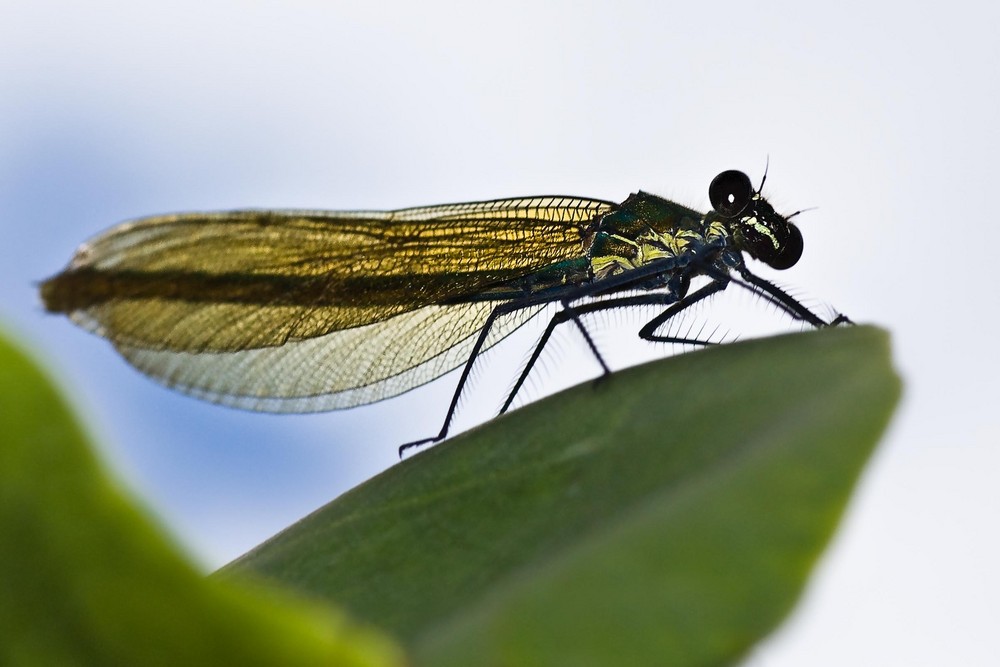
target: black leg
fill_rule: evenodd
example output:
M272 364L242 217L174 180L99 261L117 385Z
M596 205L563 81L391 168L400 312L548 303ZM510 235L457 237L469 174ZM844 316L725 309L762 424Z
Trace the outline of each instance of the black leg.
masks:
M447 412L442 428L436 436L406 443L400 446L398 451L401 458L406 449L443 440L447 435L452 420L456 411L460 397L476 360L481 352L489 333L499 317L536 304L533 300L523 302L507 302L497 306L493 309L482 327L470 354L464 366Z
M786 292L766 279L760 278L749 271L745 266L741 266L738 270L745 283L739 280L733 280L738 284L762 296L795 319L804 321L818 328L830 325ZM832 324L848 321L846 317L842 319L838 318Z
M603 369L602 377L611 373L580 317L593 312L647 305L669 306L666 310L647 322L639 332L640 337L647 341L708 345L708 341L689 338L656 335L655 330L692 305L724 289L733 282L763 297L795 319L807 322L818 328L852 323L850 319L841 314L828 324L789 294L769 281L753 274L743 265L736 268L743 280L721 271L706 267L701 270L713 281L692 294L679 300L674 292L650 293L604 299L581 305L571 305L574 300L631 289L655 273L652 269L665 270L670 267L646 266L635 276L628 275L599 283L586 285L563 294L561 300L563 308L552 317L500 411L506 412L524 383L556 327L567 321L574 321ZM404 444L399 449L400 456L409 448L442 440L446 437L460 398L475 363L493 326L500 317L524 308L551 302L552 298L538 295L497 305L489 315L464 366L441 429L436 436Z
M672 295L666 294L641 295L607 300L578 307L569 306L572 301L592 295L596 291L593 284L577 287L562 294L563 310L556 314L537 345L528 364L501 410L501 414L507 410L511 402L523 383L556 325L567 320L574 320L605 373L611 373L578 315L589 312L632 305L672 303L675 299ZM400 456L409 448L441 441L446 437L461 395L476 360L481 352L490 331L498 318L524 308L550 303L554 298L537 295L500 304L493 309L484 324L463 369L440 432L435 436L406 443L398 447ZM627 289L630 281L614 281L616 289ZM609 289L602 282L601 289Z
M707 345L711 343L702 340L665 336L659 336L654 333L660 326L687 308L704 299L725 289L728 285L728 281L716 280L702 287L692 294L685 297L674 304L669 308L646 323L638 333L642 339L654 342L682 343Z
M674 293L665 293L643 294L604 300L573 307L566 306L552 317L500 411L500 415L506 412L523 385L554 330L560 324L569 320L575 321L587 339L589 345L600 363L604 371L601 378L611 373L594 345L580 318L581 314L645 305L671 305L668 309L645 324L638 334L644 339L656 342L669 342L695 344L709 344L701 340L662 336L657 336L652 332L665 322L692 305L724 289L728 283L727 279L722 281L714 281L690 295L678 300Z
M602 310L639 305L666 305L677 301L673 294L648 294L609 299L577 307L568 305L575 300L601 293L610 293L631 288L634 284L671 267L666 262L657 261L637 271L636 275L618 276L600 283L577 286L563 293L560 299L564 309L554 316L533 352L532 356L500 412L505 412L523 383L556 325L569 320L575 321L590 348L606 374L610 373L592 338L580 319L581 314ZM409 448L441 441L446 437L462 392L489 333L498 318L523 308L550 303L554 298L541 295L536 295L500 304L495 307L486 320L464 367L447 412L442 428L436 436L406 443L399 447L400 456Z
M553 332L558 325L571 319L575 321L601 365L605 373L610 372L607 366L579 318L578 312L569 308L564 305L564 309L556 313L549 321L548 325L536 344L530 357L500 410L499 414L505 413L520 390L528 375L535 364Z
M611 371L596 346L589 332L583 324L577 311L565 299L563 302L563 312L568 313L569 319L573 320L582 334L588 346L594 355L601 367L604 375L608 375Z

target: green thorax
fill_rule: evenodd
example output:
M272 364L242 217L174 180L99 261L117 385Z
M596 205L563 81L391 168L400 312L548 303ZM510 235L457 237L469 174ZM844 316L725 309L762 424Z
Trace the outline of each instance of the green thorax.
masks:
M724 245L729 237L728 227L714 216L707 216L668 200L643 192L632 195L613 211L600 218L592 232L592 240L588 253L593 279L599 280L643 266L654 260L681 256L709 244Z

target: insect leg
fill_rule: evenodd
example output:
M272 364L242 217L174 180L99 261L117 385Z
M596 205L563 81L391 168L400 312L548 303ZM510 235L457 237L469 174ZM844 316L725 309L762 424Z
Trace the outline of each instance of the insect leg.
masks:
M500 410L498 414L504 414L508 409L540 355L556 326L570 319L574 319L580 327L592 349L596 354L596 349L579 319L579 315L576 311L562 310L553 315L541 337L536 344L530 357ZM602 358L597 355L603 367L607 373L607 367Z
M654 342L663 342L708 345L712 343L696 339L683 338L670 336L659 336L654 333L660 326L687 308L708 297L725 289L730 281L715 280L673 304L666 310L647 322L639 332L639 336L643 339Z
M570 306L570 302L578 296L574 295L562 299L563 309L554 316L542 338L537 345L529 362L501 410L501 414L506 411L557 324L569 320L574 320L583 334L588 345L601 365L605 374L609 374L610 370L597 349L596 345L580 319L578 314L606 309L602 307L593 308L602 304L624 301L624 303L606 306L610 308L646 303L653 297L653 303L662 303L664 297L674 298L670 295L643 295L621 299L613 299L608 301L576 307ZM436 436L406 443L399 447L400 456L409 448L441 441L446 437L452 420L457 409L458 402L471 373L472 368L482 349L493 326L501 316L512 313L520 309L546 303L549 299L531 297L499 304L493 309L483 325L461 374L441 429Z
M573 320L582 334L588 346L591 350L602 369L603 375L607 375L611 373L610 369L600 353L589 332L583 324L578 312L575 308L571 306L568 300L564 300L562 313L566 313L569 319Z
M514 301L501 304L493 308L482 327L474 345L464 366L451 401L448 408L442 428L436 436L406 443L399 447L399 454L401 458L406 449L443 440L447 435L452 420L456 411L458 402L470 375L475 362L480 354L490 332L497 319L504 315L535 304L529 301L522 302Z
M571 308L564 303L564 309L553 316L535 347L532 354L500 411L500 415L507 411L524 383L556 326L570 319L576 322L583 332L604 370L602 377L611 372L598 353L580 319L580 314L646 305L670 305L668 309L645 324L639 333L641 338L654 342L668 342L694 344L708 344L701 340L654 335L655 329L690 306L726 288L729 279L716 280L693 293L679 300L674 293L661 293L634 295L594 302Z
M553 315L541 337L536 344L532 353L500 411L500 415L507 411L523 385L554 330L558 325L570 320L575 321L585 336L592 350L601 364L603 371L602 377L610 373L610 370L598 352L591 338L580 320L580 316L587 313L646 305L664 305L675 304L680 305L675 294L670 292L635 295L604 300L571 307L567 305L568 299L563 301L564 309ZM701 290L691 297L698 295ZM697 300L705 297L699 296Z
M737 269L744 281L734 280L739 285L753 292L762 296L795 319L807 322L815 327L820 328L851 321L845 316L839 316L831 323L826 322L793 297L776 285L765 279L759 277L750 272L745 266L741 266Z

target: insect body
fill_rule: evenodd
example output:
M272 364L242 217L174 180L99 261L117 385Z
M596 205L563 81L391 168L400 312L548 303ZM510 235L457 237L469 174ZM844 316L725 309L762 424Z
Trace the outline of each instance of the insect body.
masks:
M772 283L753 274L745 265L744 254L782 270L797 263L804 244L796 226L772 208L741 171L718 174L709 188L713 210L704 214L641 191L620 203L570 197L520 198L379 212L343 212L255 210L148 217L117 226L80 246L66 270L41 284L41 295L48 311L68 314L76 323L104 337L136 368L174 389L207 400L246 409L277 412L310 412L355 406L395 396L459 367L463 369L440 433L416 444L444 439L475 358L552 302L560 304L502 409L506 411L556 326L574 321L605 371L609 371L579 316L592 312L647 304L665 308L639 331L642 338L655 341L701 342L656 334L658 328L684 309L737 281L793 317L817 327L848 321L842 315L828 323ZM691 279L706 276L706 285L689 293Z

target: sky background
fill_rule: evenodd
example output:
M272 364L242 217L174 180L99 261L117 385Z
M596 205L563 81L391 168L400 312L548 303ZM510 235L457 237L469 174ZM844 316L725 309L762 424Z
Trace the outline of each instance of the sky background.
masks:
M209 571L395 462L398 444L437 432L455 375L393 400L351 411L309 416L263 416L208 405L167 391L130 369L105 342L41 311L35 283L63 268L78 243L121 220L163 212L251 207L386 208L533 194L573 194L620 201L639 188L705 210L710 179L722 169L741 168L757 181L770 157L766 194L781 211L817 206L799 218L806 244L802 262L784 274L754 266L807 298L890 330L906 396L861 482L844 522L793 616L746 661L753 666L1000 665L999 427L996 416L1000 364L989 346L999 327L993 258L1000 243L996 220L1000 55L997 5L983 2L748 3L576 2L439 3L229 2L2 2L0 29L0 323L27 342L67 389L119 477ZM458 420L461 429L490 417L511 377L502 373L524 359L537 328L514 334L478 378ZM567 333L547 352L527 398L537 397L597 371ZM627 322L597 334L616 364L632 360L635 326Z

